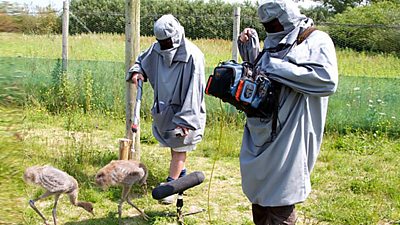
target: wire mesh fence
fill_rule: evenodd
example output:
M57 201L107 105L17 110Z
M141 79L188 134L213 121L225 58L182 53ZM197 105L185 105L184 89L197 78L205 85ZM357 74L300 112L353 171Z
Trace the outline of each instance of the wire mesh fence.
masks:
M58 64L56 60L33 58L0 58L2 73L11 77L8 81L3 76L0 85L10 87L2 89L1 98L1 103L16 103L38 106L52 112L63 112L69 110L85 111L87 113L98 111L121 118L125 113L124 64L121 62L70 60L68 73L64 79L56 77L61 75L54 72ZM330 99L327 123L327 130L344 131L348 129L358 129L385 132L395 135L399 135L399 127L398 109L400 105L400 78L391 78L340 76L340 82L338 90ZM223 102L221 110L219 100L206 95L206 101L209 123L222 113L232 117L232 120L243 119L244 115L234 110ZM152 93L151 88L147 83L144 88L144 96L142 104L142 117L145 119L149 118L149 110L152 104ZM15 66L5 68L6 64ZM18 78L18 81L10 81L14 78ZM212 67L208 67L208 71L212 71Z
M72 12L72 19L77 21L76 26L80 26L95 34L87 35L74 35L69 38L86 40L79 42L70 42L70 56L68 74L58 73L59 61L50 58L60 57L45 53L39 58L26 52L20 53L16 56L11 50L9 54L1 54L0 63L1 77L0 84L1 88L0 97L2 104L37 104L49 110L71 109L87 111L95 110L123 117L125 110L125 83L124 76L123 35L116 35L119 42L108 43L101 34L96 34L96 29L90 26L90 21L84 15L109 16L116 27L124 25L124 17L123 13L97 12ZM359 25L328 24L317 24L318 29L325 31L330 34L337 47L337 52L339 71L339 86L337 91L330 99L327 126L327 130L343 131L350 129L359 129L388 132L397 136L400 132L400 121L397 111L400 107L400 79L398 74L400 70L399 47L397 40L399 32L399 26ZM176 15L185 28L186 36L198 45L205 55L206 59L206 79L218 62L231 59L233 15L220 15L216 28L202 27L203 21L216 19L205 16L196 16L192 19L184 19L182 15ZM217 114L222 112L242 121L244 115L234 110L223 102L221 112L220 101L212 97L206 96L208 115L208 120L212 121ZM150 14L142 16L141 31L144 36L151 36L142 40L141 47L142 51L148 47L154 39L152 35L153 22L161 15ZM355 33L379 34L385 41L385 54L375 48L365 48L375 42L368 38L353 40L347 37ZM266 36L255 14L253 17L241 17L241 28L252 27L258 30L261 40ZM149 110L152 104L152 96L151 87L146 84L142 110L143 117L149 117ZM100 49L88 49L84 47L91 39ZM61 42L57 43L50 37L46 42L61 49ZM332 33L335 29L339 29L336 35ZM201 33L205 36L192 36ZM395 39L387 41L389 36ZM346 37L339 36L348 33Z

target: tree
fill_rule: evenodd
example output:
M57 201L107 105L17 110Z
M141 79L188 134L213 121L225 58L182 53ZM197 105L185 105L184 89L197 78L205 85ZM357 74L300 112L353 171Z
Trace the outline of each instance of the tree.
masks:
M323 6L317 6L315 7L309 8L307 9L301 8L301 13L307 16L308 17L313 19L316 24L323 22L326 22L329 18L333 16L333 13Z
M322 0L323 5L331 11L333 11L336 15L336 13L340 13L344 12L347 8L351 7L352 8L362 4L362 3L367 2L367 3L370 1L358 0Z

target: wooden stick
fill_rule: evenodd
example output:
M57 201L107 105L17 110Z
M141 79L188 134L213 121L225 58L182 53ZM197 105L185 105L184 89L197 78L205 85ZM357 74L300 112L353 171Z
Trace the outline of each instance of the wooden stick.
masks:
M119 160L128 160L129 158L130 150L132 142L132 140L126 138L122 138L120 139L119 140Z

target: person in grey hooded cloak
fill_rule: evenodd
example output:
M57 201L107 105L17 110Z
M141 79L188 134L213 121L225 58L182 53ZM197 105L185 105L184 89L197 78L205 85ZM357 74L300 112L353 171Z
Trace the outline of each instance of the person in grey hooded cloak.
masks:
M185 175L186 171L185 164L188 151L194 150L196 146L202 139L204 132L206 120L206 111L204 97L204 92L205 82L204 73L205 63L204 56L200 49L187 39L185 37L184 29L173 15L168 14L161 17L154 23L154 33L157 41L152 44L147 50L140 54L135 63L130 70L126 79L136 84L138 79L149 81L154 91L154 102L151 112L153 120L152 130L153 134L161 146L171 148L171 157L169 173L167 182L174 180ZM174 199L173 195L161 200L161 203L167 204L171 204Z
M338 83L338 75L337 62L334 44L328 34L314 28L312 19L302 15L295 4L289 0L265 0L260 2L258 9L259 18L264 26L267 34L264 44L263 54L257 64L258 68L268 75L270 79L280 83L280 89L278 111L276 120L248 116L245 124L240 156L240 166L242 181L242 189L252 204L253 220L255 224L269 225L278 224L296 224L295 204L305 201L311 190L310 176L319 153L322 140L328 105L328 96L336 91ZM247 27L239 36L238 41L239 51L244 61L254 62L260 50L257 31Z

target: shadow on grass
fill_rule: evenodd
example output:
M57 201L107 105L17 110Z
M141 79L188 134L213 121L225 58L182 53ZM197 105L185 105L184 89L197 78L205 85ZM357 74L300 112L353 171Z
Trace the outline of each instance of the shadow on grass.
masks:
M145 213L150 217L148 221L144 220L140 215L132 216L122 216L121 222L123 222L120 224L127 225L144 225L159 224L160 221L164 221L170 223L176 221L176 214L172 214L168 212L153 211L149 211ZM118 224L118 213L116 212L109 212L107 216L103 218L99 218L83 220L78 222L66 222L65 225L103 225Z

